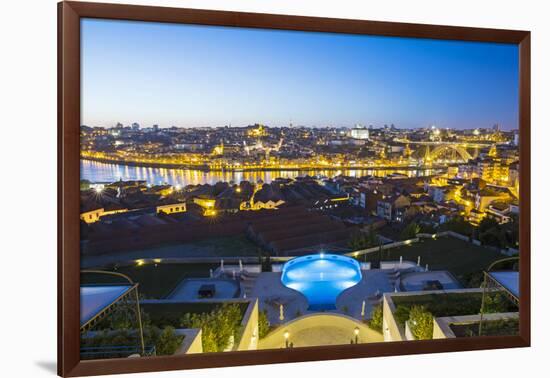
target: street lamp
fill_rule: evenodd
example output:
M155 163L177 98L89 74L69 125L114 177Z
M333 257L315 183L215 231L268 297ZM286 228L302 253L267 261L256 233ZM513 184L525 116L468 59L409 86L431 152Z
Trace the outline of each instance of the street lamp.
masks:
M284 333L285 345L286 348L289 348L289 332L287 329Z
M358 344L358 338L359 332L359 330L360 332L359 327L355 327L354 331L355 339L355 344Z

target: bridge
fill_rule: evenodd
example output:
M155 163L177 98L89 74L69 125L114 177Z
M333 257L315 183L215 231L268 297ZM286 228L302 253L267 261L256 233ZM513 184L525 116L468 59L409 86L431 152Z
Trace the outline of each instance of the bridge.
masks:
M429 145L426 149L425 155L425 160L433 162L441 161L450 151L451 154L451 161L461 161L466 162L474 158L465 148L460 145L448 144L444 144L442 145L437 145L434 149L430 151ZM460 159L457 158L460 157Z
M425 162L432 163L436 162L441 163L447 163L466 162L477 157L477 150L481 148L486 148L490 146L490 143L467 142L450 142L414 141L410 141L406 139L394 139L394 141L407 144L407 145L414 144L425 148L421 154L417 148L417 157L424 160ZM475 153L472 155L468 150L475 149Z

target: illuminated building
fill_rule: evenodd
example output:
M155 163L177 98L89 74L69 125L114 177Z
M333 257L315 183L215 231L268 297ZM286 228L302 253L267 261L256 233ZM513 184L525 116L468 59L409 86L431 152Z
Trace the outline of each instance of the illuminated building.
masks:
M99 221L101 217L108 215L127 212L129 210L127 209L123 209L107 210L107 211L103 208L99 208L93 210L87 211L80 214L80 219L85 222L88 223L93 223Z
M411 205L410 199L403 195L395 196L386 197L377 201L377 216L385 219L389 221L402 221L402 212L401 210Z
M506 202L511 200L512 198L508 189L492 186L487 186L476 194L475 201L475 205L476 209L480 211L484 211L489 205L496 201L502 201Z
M366 128L360 128L356 127L356 128L351 129L350 134L352 138L359 139L369 139L369 130Z
M212 155L223 155L224 151L224 146L222 142L221 144L213 148Z
M181 213L186 211L186 204L184 203L177 203L173 204L170 204L157 206L156 208L156 212L159 213L172 214L177 213Z
M216 215L216 212L215 207L216 201L215 199L207 198L195 198L194 197L193 202L201 207L205 210L204 212L204 216L211 216Z
M488 156L491 157L496 158L497 156L497 151L496 144L492 144L488 153Z
M486 216L485 213L485 212L474 209L472 209L469 213L469 215L468 220L472 223L476 225L480 223L484 218Z
M408 158L409 157L412 155L412 152L410 148L408 142L405 147L405 149L403 155Z
M263 137L267 135L267 131L265 127L264 126L260 124L256 124L255 127L255 128L249 130L248 132L248 136L253 137Z

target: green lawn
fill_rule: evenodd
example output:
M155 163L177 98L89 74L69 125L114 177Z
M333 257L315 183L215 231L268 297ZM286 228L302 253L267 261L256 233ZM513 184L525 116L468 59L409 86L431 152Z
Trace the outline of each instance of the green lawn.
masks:
M169 267L164 266L160 269L151 270L151 266L123 268L119 268L120 273L129 274L131 278L145 286L145 292L153 290L157 296L164 293L148 287L151 280L161 286L160 291L165 287L164 281L171 281L174 275L179 276L183 273L199 274L196 277L203 277L208 275L208 269L217 266L223 257L258 257L258 251L256 246L243 235L232 237L220 237L185 243L159 245L155 247L114 253L96 256L82 256L81 265L84 269L112 270L116 264L143 259L161 259L178 258L187 259L207 258L206 261L216 260L216 264L183 264L179 266ZM160 272L165 273L167 277L156 273Z
M448 270L463 283L467 285L471 275L478 273L487 268L494 261L505 257L499 253L491 249L481 246L477 246L465 241L450 237L441 237L437 239L422 239L417 243L413 243L407 246L389 249L382 252L382 260L386 261L390 260L397 261L402 255L404 260L416 262L418 257L421 256L421 266L428 264L430 270ZM357 258L361 261L378 262L380 258L380 252L376 252Z
M144 257L148 256L153 257L207 257L258 256L257 246L249 240L243 235L238 236L224 237L205 239L193 242L161 245L156 247L137 250L129 251L132 255L138 255Z
M192 277L209 277L209 269L216 269L220 264L201 264L197 263L165 264L148 264L140 266L135 265L118 268L116 271L128 276L135 282L139 283L139 293L148 299L157 298L162 298L170 293L182 279ZM114 282L112 277L100 275L89 275L87 274L82 276L83 283L104 283L121 282L119 277Z

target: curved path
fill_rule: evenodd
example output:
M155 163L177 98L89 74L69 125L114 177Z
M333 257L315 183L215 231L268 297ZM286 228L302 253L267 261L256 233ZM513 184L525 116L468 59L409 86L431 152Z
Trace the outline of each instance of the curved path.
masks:
M355 329L360 330L357 337L359 343L364 343L383 342L383 336L367 327L366 325L346 315L331 313L316 313L297 318L280 326L265 337L259 341L258 349L276 349L285 347L285 339L284 334L288 331L289 341L295 347L299 347L333 345L349 344L355 337Z

